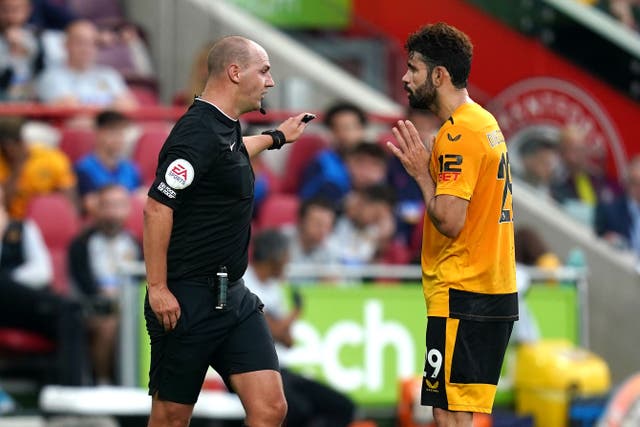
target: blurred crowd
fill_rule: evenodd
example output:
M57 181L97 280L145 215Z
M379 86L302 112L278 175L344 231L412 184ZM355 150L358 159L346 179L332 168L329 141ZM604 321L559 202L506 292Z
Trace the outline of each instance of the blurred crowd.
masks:
M53 382L68 384L114 383L118 327L118 293L124 282L118 266L141 259L142 209L148 185L153 181L157 154L171 127L167 122L132 123L127 112L141 105L159 103L143 31L125 20L117 5L107 11L91 11L91 1L0 0L0 101L35 101L63 107L91 106L101 108L99 114L35 129L22 118L0 116L0 233L0 340L5 327L35 334L57 349ZM286 264L312 265L308 277L296 278L295 285L344 283L327 265L358 266L373 264L419 264L424 206L420 189L385 145L393 138L386 124L372 123L368 114L356 105L339 101L329 107L298 142L283 149L284 163L276 167L268 157L258 158L253 166L256 174L254 228L261 237L276 229L286 238ZM622 183L612 179L605 169L604 155L587 138L583 128L570 126L553 135L536 135L521 143L514 154L521 160L516 174L544 199L556 204L616 247L640 253L640 156L628 163ZM535 230L519 229L516 238L519 264L553 268L564 262L546 247ZM195 56L189 80L173 100L176 105L188 105L201 90L206 76L206 46ZM436 134L441 123L428 111L407 110L405 117L413 122L424 141ZM259 280L284 280L284 265L263 265L273 254L266 250L253 273ZM638 27L632 15L639 2L610 0L611 11L630 27ZM297 306L292 315L273 312L275 320L287 319L287 329L301 309Z

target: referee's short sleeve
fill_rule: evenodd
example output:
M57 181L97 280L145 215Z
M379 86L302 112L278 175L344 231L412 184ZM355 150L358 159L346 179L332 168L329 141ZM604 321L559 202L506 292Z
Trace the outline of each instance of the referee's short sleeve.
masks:
M217 158L219 151L219 143L216 137L204 123L196 118L189 118L178 122L167 139L159 155L158 166L155 179L148 193L149 197L174 209L179 206L183 197L197 185L202 175L206 173L213 161Z

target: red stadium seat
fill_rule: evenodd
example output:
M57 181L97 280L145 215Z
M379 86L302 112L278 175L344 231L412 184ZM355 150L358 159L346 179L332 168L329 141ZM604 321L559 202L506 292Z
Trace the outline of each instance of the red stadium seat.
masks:
M44 337L38 334L18 329L8 328L0 328L0 352L25 353L45 353L54 351L55 347L55 343Z
M54 274L53 290L63 294L68 293L69 289L67 270L67 253L70 242L78 233L80 228L80 220L75 208L64 195L55 193L36 197L30 202L28 210L27 217L31 219L39 226L46 244L50 252Z
M96 137L95 133L92 129L82 128L61 128L61 139L59 147L67 156L72 163L74 163L81 158L88 154L94 148Z
M275 228L290 224L295 224L297 220L297 213L299 205L299 200L297 196L285 194L272 194L266 198L262 205L255 225L260 229Z
M146 186L155 180L155 174L157 166L158 156L159 152L170 132L169 125L154 125L146 127L137 142L133 154L133 159L139 167L143 182Z
M298 141L293 144L289 150L288 157L285 165L285 169L282 178L282 186L281 190L286 193L293 194L297 194L304 171L307 166L318 153L320 151L328 147L328 143L326 139L316 134L303 134Z

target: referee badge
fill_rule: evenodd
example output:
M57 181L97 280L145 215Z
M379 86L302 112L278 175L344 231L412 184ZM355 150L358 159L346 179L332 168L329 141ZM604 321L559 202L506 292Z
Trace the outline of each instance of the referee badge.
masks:
M177 159L170 164L167 169L165 175L165 180L168 186L174 189L179 190L186 188L191 184L194 178L194 168L186 159Z

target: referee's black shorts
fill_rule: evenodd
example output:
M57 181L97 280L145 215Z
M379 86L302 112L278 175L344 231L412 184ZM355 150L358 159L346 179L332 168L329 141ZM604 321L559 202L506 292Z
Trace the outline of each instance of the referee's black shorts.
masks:
M227 307L222 310L214 310L215 300L213 291L204 283L186 280L170 283L169 288L180 304L181 315L174 330L165 332L149 305L148 294L145 300L145 319L151 342L151 356L149 390L151 396L157 394L157 399L186 404L194 404L197 400L208 366L212 366L221 376L231 391L230 375L261 370L278 370L279 366L272 338L262 311L263 305L257 296L251 293L241 279L229 286Z

